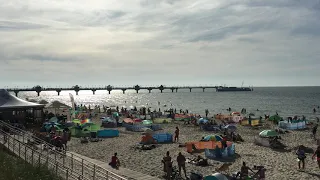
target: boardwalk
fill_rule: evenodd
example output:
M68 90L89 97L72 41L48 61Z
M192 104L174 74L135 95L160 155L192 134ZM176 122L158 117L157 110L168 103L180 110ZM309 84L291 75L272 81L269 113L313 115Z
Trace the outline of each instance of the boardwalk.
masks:
M0 129L0 143L14 154L18 156L26 162L35 166L45 165L59 176L64 179L77 180L104 180L108 179L113 180L125 180L129 179L146 180L157 180L158 178L147 175L124 168L117 170L109 167L107 163L103 162L80 155L73 152L67 152L63 154L53 150L47 150L43 148L43 144L41 145L30 145L30 140L32 140L31 134L24 131L16 128L10 129L10 134L7 133ZM5 126L8 124L1 122L0 125ZM8 125L7 127L12 128Z

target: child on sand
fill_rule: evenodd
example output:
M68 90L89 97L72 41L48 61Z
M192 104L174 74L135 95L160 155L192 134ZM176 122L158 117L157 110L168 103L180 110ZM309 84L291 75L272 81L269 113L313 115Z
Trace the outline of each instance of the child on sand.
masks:
M318 146L316 151L315 152L312 157L314 159L315 156L316 158L316 160L318 164L319 169L320 167L320 146Z
M301 168L301 161L302 163L302 169L305 169L305 159L306 157L305 152L302 148L302 145L300 145L296 153L296 154L298 157L298 166L300 170Z

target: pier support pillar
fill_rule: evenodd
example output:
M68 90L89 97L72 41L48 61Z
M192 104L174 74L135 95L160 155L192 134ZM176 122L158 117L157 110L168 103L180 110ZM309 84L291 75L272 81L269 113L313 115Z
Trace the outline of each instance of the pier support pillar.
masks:
M192 88L189 88L190 92L192 92Z
M126 89L122 89L123 94L125 94Z
M174 88L171 89L172 93L174 92Z
M95 95L96 90L94 89L92 89L93 95Z
M57 89L56 91L58 95L59 97L60 95L61 89Z
M79 92L79 91L75 91L76 93L77 96Z
M150 88L149 90L148 90L150 94L152 90Z
M178 92L178 88L176 88L176 92Z
M201 88L203 89L203 92L205 92L205 88Z
M163 93L163 90L160 90L161 93Z
M136 93L140 92L138 91L140 90L136 90Z
M108 90L108 94L112 93L111 92L111 90Z
M17 98L18 96L19 91L18 90L14 90L14 92L16 96Z
M40 92L42 91L37 91L37 96L40 96Z

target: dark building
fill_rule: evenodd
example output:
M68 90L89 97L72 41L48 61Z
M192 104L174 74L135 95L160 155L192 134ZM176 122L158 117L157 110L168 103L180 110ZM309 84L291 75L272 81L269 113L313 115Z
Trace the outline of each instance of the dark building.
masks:
M23 100L11 94L7 91L3 89L0 89L0 120L7 122L13 123L17 123L22 124L28 126L28 124L41 124L44 120L44 116L43 109L45 105L41 104L34 103Z

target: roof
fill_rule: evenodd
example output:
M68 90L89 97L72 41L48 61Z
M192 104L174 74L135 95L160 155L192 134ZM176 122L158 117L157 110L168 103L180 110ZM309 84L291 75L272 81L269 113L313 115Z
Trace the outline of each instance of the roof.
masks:
M58 101L55 101L51 102L52 103L46 105L46 108L51 108L60 109L71 108L71 107Z
M35 108L39 108L44 107L44 105L31 102L29 102L25 100L23 100L11 94L6 90L4 89L0 89L0 110L7 109L18 109Z

